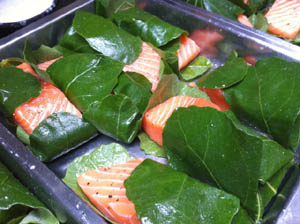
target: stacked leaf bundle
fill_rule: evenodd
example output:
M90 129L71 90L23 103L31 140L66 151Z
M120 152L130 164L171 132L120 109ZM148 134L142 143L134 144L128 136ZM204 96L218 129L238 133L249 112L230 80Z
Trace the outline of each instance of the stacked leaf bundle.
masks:
M0 164L0 223L15 224L28 224L32 223L55 224L59 224L59 222L54 215L21 184L7 169L1 162Z
M249 77L256 78L250 72L264 61L259 62L256 66L249 66L240 58L233 54L225 65L215 70L196 82L208 95L196 88L188 86L178 79L184 77L179 72L175 54L178 50L178 42L174 41L162 48L165 52L160 53L165 70L161 68L162 74L154 91L142 108L143 127L146 132L157 144L152 141L143 132L140 136L142 147L153 155L167 156L169 167L147 160L143 162L132 161L134 168L125 162L133 159L116 145L102 146L90 155L79 158L70 166L65 181L73 190L84 198L89 198L98 209L108 218L119 223L162 223L166 222L183 223L256 223L262 219L264 208L274 196L288 169L294 164L292 150L298 142L298 130L297 113L293 113L289 128L285 130L287 145L260 134L240 123L236 116L247 121L248 126L258 127L253 118L246 119L239 111L238 106L222 95L224 88L224 93L241 85ZM118 25L134 35L138 35L145 41L149 41L157 52L162 52L154 47L159 42L151 40L152 36L159 37L162 32L155 32L145 21L153 21L144 13L132 8L112 15L112 21L116 21ZM275 105L272 99L264 104L255 100L248 108L252 116L257 116L261 111L254 110L253 104L264 106ZM262 80L263 86L269 86L265 91L273 94L272 89L279 84ZM79 19L83 14L76 14L71 33L78 32ZM261 87L259 83L257 88L245 88L245 92L252 90L260 90L247 96L251 98L257 94L261 97ZM299 64L273 58L268 60L279 60L284 68ZM103 128L105 123L98 125L98 130L117 138ZM136 88L134 92L121 92L128 96L138 98ZM120 92L115 91L122 83L121 78L115 89L111 89L117 97ZM89 120L96 126L96 111L93 116ZM93 44L98 42L93 38L85 36ZM151 118L151 113L155 114L152 118L163 122L155 123ZM102 104L94 108L99 111L103 108ZM282 126L286 121L277 124L274 116L275 125ZM295 106L292 101L283 106ZM127 172L122 173L122 169L132 171L131 175ZM59 62L49 68L49 73ZM258 73L264 77L264 69ZM244 104L252 101L239 100ZM130 176L123 186L124 178ZM185 105L185 99L192 99ZM260 133L267 130L260 127ZM218 210L212 209L213 204ZM222 218L218 217L221 210ZM270 68L271 61L266 66ZM125 157L119 157L123 152ZM187 200L188 203L179 203ZM275 138L272 133L267 133ZM132 210L133 202L135 210Z
M21 62L8 59L4 61L5 65L0 71L0 86L2 94L0 107L2 112L10 119L14 120L18 125L17 130L17 134L19 138L29 145L30 150L42 161L48 161L90 139L96 134L96 130L88 123L82 119L82 115L69 101L59 89L49 82L41 80L39 76L34 71L29 64L24 62L16 66L9 65L12 63L19 63Z
M300 26L299 22L300 18L300 0L228 0L219 1L217 0L201 0L197 1L193 0L184 0L187 2L195 6L200 7L214 13L216 13L228 18L239 21L241 23L252 28L255 28L283 38L286 40L295 44L299 44L300 36L299 34L300 30Z
M43 46L33 51L27 41L24 50L25 64L23 59L7 59L2 61L1 78L1 86L3 90L1 101L1 107L6 116L13 119L18 125L17 134L41 160L48 161L88 140L95 135L95 127L99 132L126 143L132 142L141 128L141 122L149 100L159 81L163 75L173 73L173 69L177 73L197 56L200 50L193 40L189 39L186 31L171 25L150 14L134 8L115 14L110 20L88 12L77 12L72 25L54 48ZM192 79L202 74L212 66L209 60L200 56L192 65L201 63L199 67L187 72L188 79ZM139 27L141 23L134 23L138 20L144 22L144 28ZM165 47L165 52L157 47ZM33 77L25 73L32 73ZM16 91L19 87L22 91ZM54 93L54 89L60 93Z
M133 171L132 175L125 184L127 195L134 205L139 221L146 223L162 223L166 222L183 223L218 223L252 223L260 220L265 206L276 193L277 189L288 169L292 164L293 153L283 147L294 147L298 142L299 123L297 117L297 103L292 92L287 93L289 101L278 108L289 108L293 104L289 122L284 131L285 136L278 143L241 124L235 116L270 134L277 140L279 131L285 122L275 123L280 119L285 118L287 114L273 113L266 117L264 106L272 105L271 112L277 105L271 96L268 102L261 103L262 85L268 87L266 93L277 87L278 83L259 80L257 88L252 88L253 83L246 84L245 96L251 105L244 108L245 99L235 100L245 94L239 93L230 97L230 91L243 84L247 77L254 79L259 74L263 76L264 68L260 74L258 67L263 61L252 68L234 54L224 66L208 74L197 83L204 91L195 86L189 86L179 79L192 80L207 71L211 65L208 60L200 56L194 60L190 66L180 72L201 50L188 36L186 32L136 8L131 8L113 13L109 19L85 12L77 12L72 24L57 46L50 48L44 46L33 52L27 44L24 51L24 59L32 65L40 77L55 84L82 113L83 122L87 121L100 132L122 142L131 143L142 127L158 144L150 140L145 133L140 134L141 148L149 149L153 155L167 156L169 167L146 160ZM77 159L66 180L74 190L82 195L76 183L77 177L88 170L123 163L130 159L128 155L120 157L119 146L114 145L86 157ZM119 214L126 214L127 209L117 205L105 207L96 202L96 206L104 209L103 213L108 216L112 209ZM112 203L113 195L99 195L95 191L88 197L93 201L103 197L106 203ZM249 88L256 91L258 101L250 102L248 98L256 95L248 95ZM271 60L279 60L284 69L291 63L276 58ZM121 185L122 198L128 202L125 192L125 187ZM154 186L159 195L153 192L152 180L156 180ZM89 183L81 182L81 186L92 188ZM124 178L116 181L123 184ZM292 63L295 70L299 65ZM51 63L41 64L49 59ZM188 201L188 203L177 203L180 201ZM269 119L275 124L269 125ZM130 176L126 173L119 176ZM49 65L46 71L41 71ZM97 170L101 173L107 170ZM262 118L257 116L262 113Z

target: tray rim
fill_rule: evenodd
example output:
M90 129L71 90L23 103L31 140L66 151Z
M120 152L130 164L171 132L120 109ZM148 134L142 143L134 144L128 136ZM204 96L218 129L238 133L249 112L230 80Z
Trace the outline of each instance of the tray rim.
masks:
M172 8L180 7L182 10L187 11L193 10L196 17L202 17L196 13L200 12L208 18L211 19L211 24L218 25L222 22L224 26L223 29L227 30L231 27L237 30L230 30L230 32L237 33L243 31L249 40L249 36L254 35L253 40L252 37L250 39L256 42L258 40L259 43L265 43L272 46L270 48L271 49L284 55L293 60L300 60L300 59L294 57L294 52L300 54L300 47L289 43L278 38L257 30L249 28L232 20L220 16L192 6L187 3L174 0L155 0L159 2L165 2ZM37 32L57 21L67 16L84 7L94 3L94 0L78 0L73 3L53 13L48 15L41 19L23 28L4 38L0 39L0 50L35 32ZM0 149L0 156L4 158L4 155L11 159L14 158L14 154L15 152L13 146L15 141L18 150L23 153L26 158L36 158L33 154L22 145L19 145L20 141L5 127L0 123L0 145L5 148L5 147L9 146L4 154ZM6 160L5 164L23 181L26 182L19 173L20 167L11 166ZM37 165L42 164L41 169L48 169L49 172L57 178L55 174L51 171L42 163L39 161L34 161ZM299 188L300 184L300 180L293 186ZM2 130L4 134L8 139L2 138ZM30 187L34 192L37 190L33 187ZM78 218L75 213L75 217L70 217L71 219ZM272 45L273 42L276 43L276 48ZM26 170L29 167L21 167L21 168ZM284 47L279 45L285 42ZM75 193L72 192L78 199L78 197ZM90 207L87 207L87 211L89 211ZM91 214L96 214L93 210ZM84 223L81 219L79 223ZM267 40L271 37L271 41ZM292 50L293 54L289 54ZM102 224L106 222L98 222ZM98 219L101 216L97 215ZM85 203L79 198L81 202ZM65 187L70 190L66 185ZM281 49L279 51L275 49ZM102 217L100 221L103 221ZM25 153L25 151L30 153Z

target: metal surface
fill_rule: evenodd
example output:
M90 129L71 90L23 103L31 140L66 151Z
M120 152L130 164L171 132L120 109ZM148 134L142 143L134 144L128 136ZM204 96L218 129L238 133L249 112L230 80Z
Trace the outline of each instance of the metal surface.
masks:
M45 0L41 1L29 0L24 1L22 0L0 0L0 24L3 23L14 23L24 21L32 18L43 13L44 12L49 10L53 10L50 8L54 7L54 0Z
M51 210L53 211L61 223L80 224L105 223L91 208L71 191L66 185L61 182L61 180L33 155L30 151L25 148L23 144L0 123L0 158L7 166L21 181L25 185Z
M212 51L202 51L201 54L209 56L216 66L222 64L227 57L235 50L242 56L252 56L258 59L266 57L277 56L290 60L296 61L300 61L300 47L295 46L277 38L256 30L248 28L242 25L222 17L194 7L188 4L172 0L137 0L137 6L146 10L175 25L188 30L193 37L195 41L203 41L202 36L206 32L213 33L219 37L218 43L208 42L206 47ZM0 139L1 145L4 150L0 150L0 156L9 168L13 170L22 181L26 185L35 192L37 196L57 214L69 223L102 223L98 215L89 209L85 203L80 200L77 196L58 179L65 175L66 168L73 160L79 156L90 153L94 148L101 144L107 144L116 141L103 135L96 138L63 156L45 165L37 160L11 133L13 129L9 131L0 124ZM25 39L29 40L33 48L37 47L42 44L53 46L63 34L71 23L75 11L80 10L93 11L94 5L92 0L80 0L38 21L33 23L9 36L0 40L0 59L11 57L21 57ZM298 182L293 190L281 215L276 221L278 224L283 222L289 216L293 215L292 221L287 223L300 223L300 219L296 215L300 209L299 203L300 189ZM131 155L138 157L145 157L145 155L139 148L138 140L129 145L125 145ZM36 169L29 169L34 166ZM6 122L0 120L3 124Z

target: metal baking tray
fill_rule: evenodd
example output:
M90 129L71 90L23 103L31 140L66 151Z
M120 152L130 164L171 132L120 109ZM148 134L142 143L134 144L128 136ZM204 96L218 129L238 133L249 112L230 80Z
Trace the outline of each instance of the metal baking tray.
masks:
M83 201L78 197L61 181L69 164L77 157L89 153L97 146L101 144L107 144L116 141L108 137L101 135L49 163L41 163L16 137L14 128L0 115L0 158L30 190L54 212L62 223L76 223L85 224L106 223L103 219L99 216ZM293 61L300 61L300 48L277 38L256 30L249 28L225 18L194 7L186 3L173 0L138 0L136 5L172 24L183 28L192 33L198 29L209 29L222 35L223 39L218 45L218 54L210 58L216 66L222 64L227 57L235 50L242 56L253 56L257 59L266 57L277 56ZM79 0L41 19L14 33L14 37L0 39L0 59L11 57L22 57L22 52L25 40L28 39L34 49L42 44L54 46L72 22L75 10L94 11L95 7L93 0ZM270 218L269 223L286 224L300 223L300 181L298 169L291 169L282 184L283 194L288 195L287 199L272 200L267 209ZM137 140L129 145L125 145L131 155L139 157L148 157L139 148L139 142ZM299 149L295 155L295 159L299 161ZM276 211L279 206L280 214Z

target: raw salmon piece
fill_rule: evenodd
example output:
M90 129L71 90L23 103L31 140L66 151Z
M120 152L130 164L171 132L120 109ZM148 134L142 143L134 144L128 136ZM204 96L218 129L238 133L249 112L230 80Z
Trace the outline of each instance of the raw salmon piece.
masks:
M240 23L246 26L253 28L253 26L249 20L248 17L243 14L238 14L237 18Z
M158 105L146 112L142 122L142 125L144 130L152 140L156 142L157 144L162 145L162 133L165 125L169 117L172 115L173 111L179 107L188 107L193 105L200 107L212 107L221 110L218 106L211 102L205 99L201 98L195 98L188 96L175 96L162 103Z
M42 70L46 71L48 67L56 61L62 57L59 57L54 59L38 64L38 68Z
M132 172L144 159L140 159L132 160L124 164L115 165L107 168L101 168L94 170L90 170L78 177L77 181L80 187L84 193L95 206L106 216L113 221L122 224L137 224L141 223L136 213L134 205L131 201L129 201L126 195L126 189L124 186L124 181L129 177Z
M151 46L150 46L144 42L143 41L142 47L142 51L139 56L133 63L129 65L125 65L123 69L124 72L135 72L144 75L152 84L152 91L154 91L158 85L159 77L160 64L161 58L158 53L153 50Z
M222 89L216 89L200 88L200 90L204 91L210 98L212 102L220 108L220 110L229 110L230 108L225 99L223 95L223 93Z
M32 74L33 76L40 80L41 80L40 78L30 65L31 64L29 64L25 62L21 64L15 67L21 69L24 71L24 72Z
M265 15L268 21L269 25L268 31L279 36L292 39L296 37L300 30L300 0L276 0L272 6L269 10Z
M176 54L178 57L178 64L179 70L180 70L190 63L200 52L200 49L198 45L190 38L189 38L185 35L181 35L180 38L180 47Z
M52 114L58 112L68 112L81 118L82 116L79 110L72 104L69 101L63 93L57 88L50 83L46 82L41 82L42 86L42 90L40 96L33 98L28 102L23 104L15 109L13 116L16 122L30 135L36 127L46 118Z

